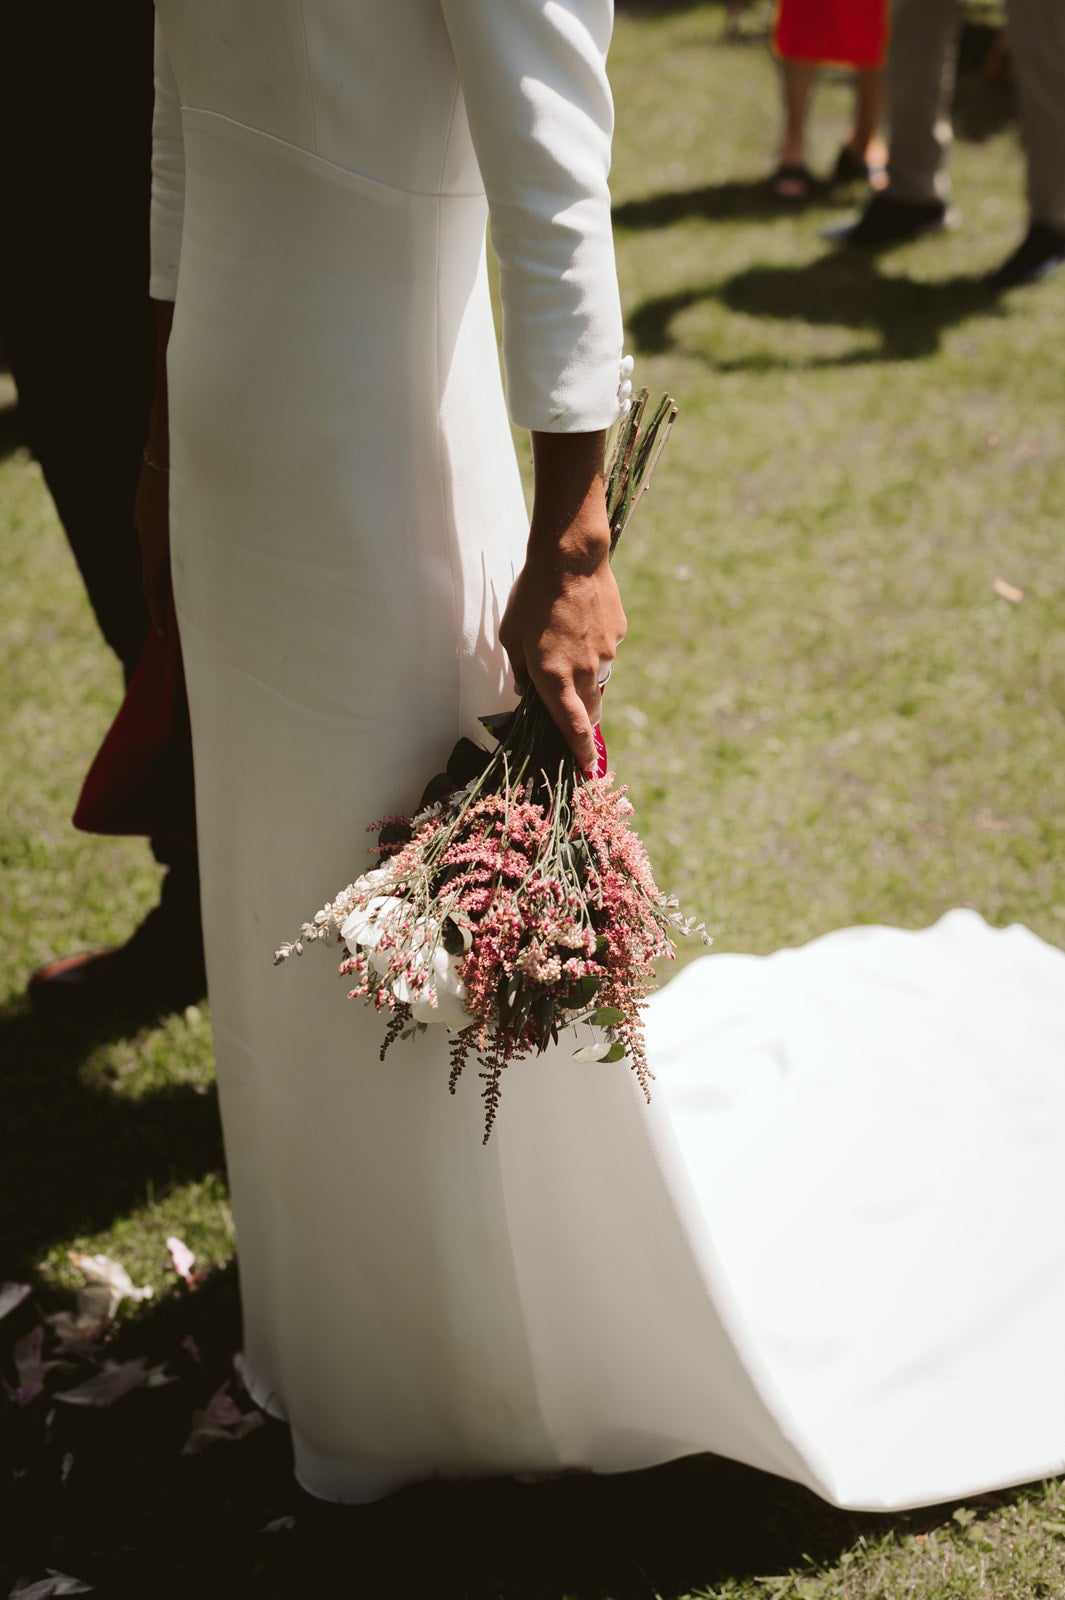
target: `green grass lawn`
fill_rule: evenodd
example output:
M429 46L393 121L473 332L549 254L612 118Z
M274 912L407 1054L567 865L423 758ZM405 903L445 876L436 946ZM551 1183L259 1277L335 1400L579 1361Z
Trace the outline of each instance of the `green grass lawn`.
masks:
M662 882L708 922L719 950L768 951L856 921L923 926L958 904L1065 946L1065 437L1061 401L1065 276L992 302L978 283L1023 231L1023 177L1011 90L963 73L952 172L963 228L875 259L838 252L821 232L849 216L859 196L819 193L805 210L784 210L768 196L777 118L775 77L751 11L742 40L725 45L720 7L658 5L621 14L612 58L618 113L614 184L624 310L639 382L675 393L682 412L654 486L618 557L631 628L609 691L607 736ZM178 1455L192 1412L227 1375L238 1337L234 1268L205 1006L147 1028L44 1029L28 1016L26 976L52 954L123 939L156 897L157 871L143 842L76 836L68 821L81 778L118 701L119 675L98 637L36 466L12 442L10 414L0 414L0 647L4 809L0 825L0 1114L4 1133L0 1276L33 1282L38 1306L63 1308L82 1281L67 1251L114 1255L155 1298L121 1317L111 1355L167 1360L177 1381L97 1411L42 1402L3 1409L0 1591L55 1566L118 1596L381 1594L589 1600L792 1600L1046 1600L1065 1595L1065 1497L1059 1484L894 1518L839 1514L798 1488L725 1462L700 1459L623 1480L412 1492L363 1513L314 1507L291 1489L284 1433L272 1426L190 1458ZM827 172L847 129L849 86L830 75L811 116L811 165ZM207 1277L192 1293L177 1285L164 1242L173 1233L190 1245ZM3 1327L19 1333L33 1320L26 1304ZM1024 595L1013 603L995 591L996 578ZM259 1531L290 1514L294 1530Z

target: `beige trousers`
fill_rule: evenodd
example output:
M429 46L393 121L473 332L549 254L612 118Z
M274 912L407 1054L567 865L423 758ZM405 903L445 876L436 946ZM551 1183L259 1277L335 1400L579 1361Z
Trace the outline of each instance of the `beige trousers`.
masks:
M888 73L888 94L891 123L888 191L900 200L921 201L949 198L949 181L946 164L952 137L951 114L958 52L959 14L957 0L893 0ZM1021 131L1027 166L1027 200L1031 219L1065 232L1065 0L1007 0L1007 18L1020 95Z

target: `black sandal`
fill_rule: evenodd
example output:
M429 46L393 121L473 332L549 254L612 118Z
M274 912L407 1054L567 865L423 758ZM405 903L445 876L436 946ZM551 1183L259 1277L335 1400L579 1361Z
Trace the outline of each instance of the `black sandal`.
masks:
M802 204L809 200L814 182L812 174L804 163L783 163L778 167L771 180L771 188L775 198L789 204ZM781 187L782 184L795 185L793 189L789 190Z
M850 146L844 145L840 150L830 181L832 185L846 185L858 182L865 182L875 189L883 188L886 178L886 169L882 163L871 164L862 157L856 154Z
M864 158L856 154L848 145L844 145L839 152L831 180L834 184L845 184L861 181L867 181L870 175L870 169Z

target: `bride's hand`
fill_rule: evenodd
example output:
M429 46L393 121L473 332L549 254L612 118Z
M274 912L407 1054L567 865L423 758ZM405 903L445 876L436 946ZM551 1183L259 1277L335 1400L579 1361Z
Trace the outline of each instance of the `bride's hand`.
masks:
M593 729L599 720L601 696L600 684L626 631L625 613L609 562L609 531L602 474L604 435L533 435L536 493L526 562L515 584L499 630L519 688L531 680L582 768L591 768L595 761Z

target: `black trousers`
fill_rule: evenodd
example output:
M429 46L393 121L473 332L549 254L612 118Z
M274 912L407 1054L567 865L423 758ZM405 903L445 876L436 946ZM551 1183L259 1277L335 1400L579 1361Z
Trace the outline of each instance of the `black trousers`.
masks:
M0 23L0 206L4 221L0 255L0 336L18 389L20 429L42 469L102 632L130 679L149 628L133 509L153 385L154 321L148 293L153 21L152 0L111 0L97 7L80 0L13 0ZM197 863L194 850L153 841L158 858L172 864L163 898L191 916Z

